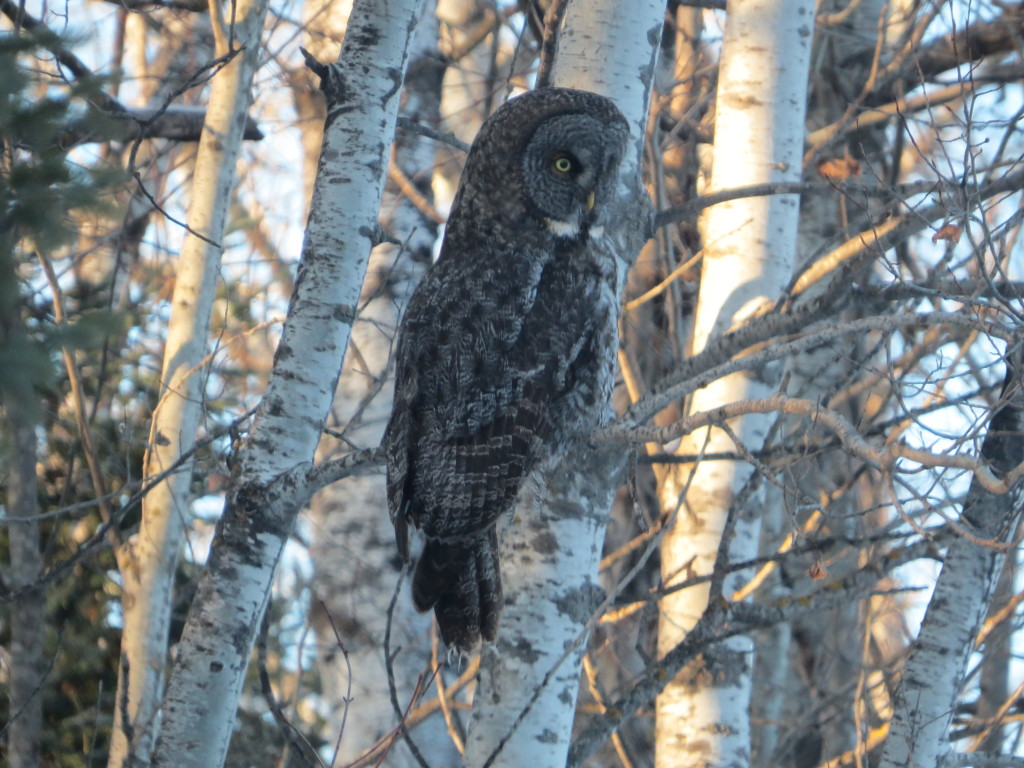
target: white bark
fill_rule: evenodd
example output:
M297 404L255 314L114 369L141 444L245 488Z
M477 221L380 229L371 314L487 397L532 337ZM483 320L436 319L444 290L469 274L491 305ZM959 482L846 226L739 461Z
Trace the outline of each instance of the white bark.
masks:
M948 547L942 568L913 649L904 668L879 768L930 768L940 764L949 751L949 728L971 651L1005 556L1004 550L957 536ZM1024 460L1024 391L1019 370L1008 366L1002 406L993 417L981 452L997 472L1006 473ZM1022 510L1023 489L1020 482L1005 496L995 496L972 481L959 523L981 540L1006 541L1013 532Z
M597 573L607 519L622 461L621 449L577 452L570 454L546 477L545 500L540 510L531 501L532 490L525 490L512 523L503 525L500 533L505 605L497 641L482 652L480 677L465 755L467 766L563 767L566 761L578 689L582 653L586 646L588 622L600 601ZM625 271L647 238L646 225L650 204L638 178L641 142L646 125L649 90L663 22L663 4L650 0L627 5L615 0L569 2L552 77L553 85L595 91L612 98L630 123L635 146L624 162L620 208L605 231L616 234L603 244L621 261L619 287L623 286Z
M869 605L854 600L827 610L813 611L758 637L753 697L755 765L774 766L784 756L775 754L776 746L801 751L809 762L845 752L856 747L858 719L854 716L855 682L870 660L863 660L864 616L873 615ZM863 0L854 7L845 0L830 0L818 3L817 14L844 13L842 25L828 25L816 30L814 48L814 79L808 90L808 130L838 121L849 105L849 94L857 94L865 83L878 42L880 16L889 0ZM854 536L859 525L858 493L831 496L848 482L862 465L838 450L807 457L787 475L787 489L781 493L769 492L777 502L766 505L762 521L778 531L774 538L763 537L762 553L774 550L786 535L805 523L812 509L825 515L821 535ZM845 345L823 345L785 360L786 394L825 402L853 376L855 350L862 340L852 339ZM843 222L843 202L839 193L812 193L801 197L797 269L828 247ZM814 588L805 570L822 554L816 554L782 567L785 577L776 592L802 595ZM800 417L783 417L775 424L779 443L794 445L824 433ZM886 142L857 141L852 152L872 152L871 161L864 163L864 182L884 183L873 176ZM799 295L796 304L814 302L836 287L826 278ZM842 412L857 423L860 403L852 401ZM830 566L841 571L857 566L853 557ZM854 307L842 319L862 314ZM807 711L821 712L820 717L807 719ZM829 156L842 156L844 151L836 147ZM759 599L768 600L782 595L762 594ZM813 505L832 497L823 508Z
M313 585L318 601L323 601L333 619L333 627L314 614L322 652L320 661L325 703L330 709L326 739L337 740L341 719L346 720L336 764L344 766L393 729L398 719L390 697L384 641L389 615L381 606L381 596L391 594L399 574L394 530L388 515L383 475L353 477L324 489L310 504L312 555L316 569ZM413 289L429 264L438 226L424 217L401 188L389 183L379 219L389 235L405 246L382 245L372 251L350 345L359 353L347 356L333 406L333 419L350 443L362 447L378 446L391 409L394 388L388 377L392 341L401 315ZM436 125L443 67L437 56L438 27L432 2L425 2L410 50L401 114L423 125ZM407 595L398 601L391 625L391 665L400 702L407 703L423 670L431 662L431 614L417 614ZM436 142L408 131L397 132L392 161L411 183L420 182L418 191L427 193L435 162ZM448 734L441 711L413 728L411 737L433 768L459 765L460 758ZM418 765L403 738L398 740L387 755L389 768ZM319 450L325 459L339 447L327 440ZM336 627L348 654L345 662L337 648ZM351 687L352 702L344 701Z
M161 379L161 398L153 415L145 467L147 478L162 473L193 448L202 408L204 375L197 369L206 353L211 310L220 269L222 248L217 245L224 237L227 212L235 182L235 168L245 128L267 5L266 0L249 0L236 4L233 28L218 35L217 56L228 54L227 34L242 51L213 78L210 99L197 153L187 222L192 231L186 234L177 267ZM112 768L128 765L146 766L159 728L158 707L162 696L175 572L188 521L192 461L187 462L143 498L141 527L119 559L123 581L122 605L124 621L115 719L108 765ZM214 242L203 241L195 232Z
M787 696L792 684L791 677L796 673L790 668L789 655L793 635L790 623L782 623L764 631L758 639L757 654L754 660L750 711L752 719L751 745L752 765L768 767L777 764L773 759L779 744L781 727L786 721ZM774 550L786 536L787 530L782 489L771 487L766 489L761 541L761 552ZM760 602L770 602L789 596L787 587L775 582L760 596Z
M800 179L807 81L815 9L813 1L751 0L730 4L723 43L717 98L711 192L738 186ZM740 199L708 210L703 233L705 246L699 298L694 323L693 354L700 352L710 340L743 320L761 301L778 297L789 279L794 264L798 210L795 196ZM752 643L749 637L739 635L704 656L703 665L682 671L657 698L656 761L657 767L746 765L750 757L749 709ZM753 469L744 463L717 461L673 468L659 490L662 509L677 518L662 542L662 577L666 586L711 571L730 512ZM663 655L680 643L708 605L709 585L675 593L661 601L658 650ZM769 383L737 374L717 381L692 396L691 413L770 393ZM755 557L760 533L757 518L736 520L729 552L731 560ZM722 429L702 430L681 443L679 453L735 451L732 440ZM759 449L770 421L762 415L734 420L730 428L748 449ZM736 578L726 581L725 596Z
M295 492L312 460L333 395L349 337L371 245L377 240L376 218L387 166L386 152L393 134L407 50L419 9L417 0L386 2L356 2L339 62L323 71L328 107L324 144L296 285L268 388L241 454L206 570L189 614L164 700L164 721L153 764L168 766L220 766L226 754L252 642L266 604L275 569L304 494Z

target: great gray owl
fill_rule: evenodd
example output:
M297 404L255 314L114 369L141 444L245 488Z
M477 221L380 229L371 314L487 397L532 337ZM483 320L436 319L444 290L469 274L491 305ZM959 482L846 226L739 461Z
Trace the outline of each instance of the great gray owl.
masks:
M463 650L495 637L502 600L495 522L513 507L517 494L529 473L603 421L614 380L619 303L614 258L592 243L602 235L605 209L612 199L629 132L626 120L609 99L583 91L547 87L510 100L485 121L469 152L438 259L415 290L399 328L394 405L385 436L388 502L401 556L409 559L409 523L427 536L411 585L414 604L421 612L433 608L446 646Z

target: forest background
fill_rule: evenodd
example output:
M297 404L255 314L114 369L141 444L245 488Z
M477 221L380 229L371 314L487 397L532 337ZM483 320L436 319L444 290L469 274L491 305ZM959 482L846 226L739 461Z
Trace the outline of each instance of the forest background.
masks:
M421 0L95 0L0 3L0 480L3 484L0 589L0 733L11 768L150 765L631 766L1022 766L1019 549L1024 445L1021 345L1022 4L983 0L703 0L680 2ZM502 530L507 604L497 645L449 664L427 617L414 614L402 586L376 449L390 406L391 344L403 304L435 252L469 141L497 105L539 82L599 91L617 102L634 129L614 231L625 284L615 421L551 471Z

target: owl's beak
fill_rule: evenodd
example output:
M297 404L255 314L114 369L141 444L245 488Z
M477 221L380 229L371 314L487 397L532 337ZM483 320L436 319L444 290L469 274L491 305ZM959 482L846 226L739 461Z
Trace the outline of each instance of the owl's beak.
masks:
M595 193L592 189L587 195L586 202L586 206L588 211L592 210L595 204Z

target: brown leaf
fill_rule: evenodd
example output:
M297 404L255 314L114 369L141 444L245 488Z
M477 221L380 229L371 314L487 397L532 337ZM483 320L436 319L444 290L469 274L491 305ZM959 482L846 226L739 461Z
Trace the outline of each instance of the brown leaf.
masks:
M820 561L815 561L807 571L807 575L813 580L817 581L827 577L828 575L828 571L824 564Z
M949 223L943 226L933 234L932 241L934 244L939 240L947 240L954 244L958 243L962 235L963 228L955 224Z
M817 165L818 173L824 178L835 181L844 181L852 177L859 176L861 171L861 164L855 159L849 156L834 158L824 158L819 161Z

